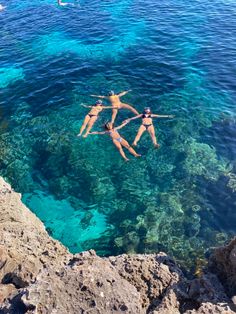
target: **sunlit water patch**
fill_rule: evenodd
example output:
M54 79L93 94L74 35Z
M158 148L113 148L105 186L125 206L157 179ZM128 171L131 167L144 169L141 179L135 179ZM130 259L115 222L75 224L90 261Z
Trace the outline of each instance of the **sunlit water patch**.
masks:
M41 191L34 191L34 194L25 194L23 200L27 203L30 208L34 208L35 213L43 220L47 217L51 219L46 221L47 231L54 237L62 240L64 244L71 248L72 251L77 252L84 249L80 244L88 241L92 241L101 237L108 228L106 221L106 216L98 211L95 206L88 206L83 202L72 207L70 203L66 200L58 201L51 195L45 194Z
M0 43L0 56L4 61L4 67L0 69L0 173L9 180L15 189L23 194L23 200L41 219L52 236L60 240L73 252L94 248L100 255L127 253L147 253L163 250L174 256L188 269L192 269L197 259L204 257L209 248L223 243L236 232L236 218L235 214L236 194L235 134L236 126L234 79L232 75L236 62L233 52L236 33L230 27L235 24L228 3L217 1L220 9L203 0L197 0L193 2L166 0L159 4L151 0L144 3L137 0L80 2L81 8L59 8L54 1L26 1L10 1L1 35L5 40ZM142 112L144 106L150 105L155 113L176 115L174 119L163 119L153 120L161 147L158 151L153 148L148 134L144 134L137 149L143 158L136 159L129 155L131 162L124 162L107 135L90 136L86 139L76 137L87 111L80 103L91 104L96 100L90 94L106 94L110 89L118 91L133 89L122 99ZM132 144L141 121L134 120L119 132ZM102 131L102 125L111 119L111 110L103 111L93 129ZM130 111L119 111L116 125L133 115ZM221 39L218 30L224 34Z
M8 85L13 83L24 78L24 73L22 68L10 67L2 67L4 68L0 68L0 88L4 88L8 86Z

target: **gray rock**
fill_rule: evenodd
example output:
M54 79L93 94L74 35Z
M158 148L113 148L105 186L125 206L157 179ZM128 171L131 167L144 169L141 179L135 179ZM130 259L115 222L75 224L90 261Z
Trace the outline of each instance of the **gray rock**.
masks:
M209 269L211 272L216 274L222 283L227 292L231 297L235 295L236 295L236 238L234 238L228 245L215 249L209 260Z
M184 276L176 263L164 253L145 255L124 255L107 258L99 258L93 250L73 255L60 243L54 240L48 235L42 222L27 208L21 203L21 195L14 192L10 186L0 176L0 283L0 314L28 313L41 314L108 314L113 313L148 314L175 314L184 313L189 314L234 313L234 304L225 293L222 283L230 292L235 284L235 242L215 252L210 265L219 276L222 284L214 274L208 273L199 278L189 281Z

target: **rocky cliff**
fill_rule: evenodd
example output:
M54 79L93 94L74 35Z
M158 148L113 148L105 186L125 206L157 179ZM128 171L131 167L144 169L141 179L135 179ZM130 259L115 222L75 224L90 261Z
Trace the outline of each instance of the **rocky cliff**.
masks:
M236 281L236 240L232 241L227 247L217 249L210 260L210 270L199 278L190 281L185 278L176 263L164 253L148 255L124 255L107 258L99 258L94 251L90 251L74 255L70 254L64 246L50 237L47 233L43 224L31 211L22 204L20 194L15 193L4 180L0 177L0 314L10 313L19 314L27 313L50 314L76 314L89 313L93 314L124 313L140 314L144 313L161 314L171 314L184 313L188 314L221 313L236 313L233 301L234 300Z

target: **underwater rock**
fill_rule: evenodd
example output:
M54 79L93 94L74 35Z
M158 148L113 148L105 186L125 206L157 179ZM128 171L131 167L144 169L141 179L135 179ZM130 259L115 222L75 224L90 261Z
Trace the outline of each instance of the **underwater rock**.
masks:
M191 314L222 313L229 314L234 313L233 304L225 293L222 286L215 275L208 273L197 279L190 281L186 279L174 260L163 253L146 255L122 255L114 257L104 258L98 257L93 250L73 255L61 244L49 237L42 222L21 203L21 195L14 192L10 186L0 176L0 222L1 226L0 241L0 312L4 314L17 313L21 310L25 313L67 313L74 314L87 312L97 314L124 313L149 314L169 314L180 313ZM214 262L232 266L232 268L223 267L220 276L223 286L225 278L228 283L235 283L235 239L227 247L216 250L211 261L211 265L214 269ZM132 245L137 245L136 234L131 232L128 237Z
M215 149L204 143L198 143L196 140L192 139L186 143L185 151L187 156L184 162L184 166L183 167L186 172L190 175L200 176L204 176L208 180L212 181L216 181L219 177L219 176L224 174L226 170L227 166L223 161L218 159L216 153Z
M228 187L234 192L236 192L236 174L234 173L230 173L228 174L229 180L227 186Z

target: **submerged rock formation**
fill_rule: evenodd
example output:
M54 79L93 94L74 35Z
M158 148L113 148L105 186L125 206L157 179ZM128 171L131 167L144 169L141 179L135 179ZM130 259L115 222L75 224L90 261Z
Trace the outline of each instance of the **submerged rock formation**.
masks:
M146 313L159 314L173 314L236 313L233 303L226 294L222 285L222 283L233 298L235 291L235 261L236 239L227 248L218 249L212 257L210 265L212 272L191 281L187 280L175 262L164 253L145 255L124 255L106 258L99 258L93 250L74 255L70 254L66 248L48 235L42 222L27 208L21 203L21 195L14 192L10 186L0 177L0 314L10 313L69 314L90 313L94 314L123 313L142 314ZM217 272L221 283L213 272Z

